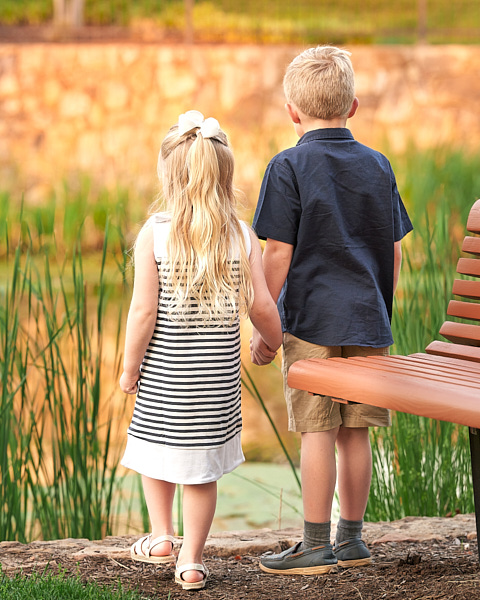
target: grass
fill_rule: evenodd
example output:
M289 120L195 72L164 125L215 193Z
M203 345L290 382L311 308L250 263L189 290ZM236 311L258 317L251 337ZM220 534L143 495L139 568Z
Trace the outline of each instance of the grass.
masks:
M327 42L332 43L412 43L418 40L419 0L400 0L393 4L385 0L370 0L361 4L358 0L324 0L321 5L315 0L304 0L297 2L282 0L260 3L250 0L235 2L231 0L195 0L193 8L193 22L196 40L210 42L311 43ZM121 0L85 0L85 23L89 25L110 25L136 28L153 27L167 35L182 35L185 27L185 2L181 0L140 0L132 3ZM427 4L427 28L429 41L436 43L476 43L480 26L480 10L476 0L438 0ZM53 18L53 3L49 0L3 0L0 22L7 25L44 24Z
M120 582L116 588L103 587L94 582L82 582L79 576L73 577L61 571L55 574L49 571L42 573L34 573L29 576L18 574L11 578L0 572L0 600L24 600L28 598L34 600L139 600L144 597L133 591L121 588Z

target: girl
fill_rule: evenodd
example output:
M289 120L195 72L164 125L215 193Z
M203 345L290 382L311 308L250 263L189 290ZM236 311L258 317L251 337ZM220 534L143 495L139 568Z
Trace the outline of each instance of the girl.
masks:
M279 315L266 285L262 267L260 245L252 231L236 217L233 184L234 161L226 136L215 119L206 119L197 111L188 111L170 130L162 144L159 165L168 212L154 214L142 229L136 242L134 290L127 322L124 368L120 381L122 391L137 396L122 464L140 473L153 533L135 542L131 549L133 560L156 563L174 562L172 508L176 484L183 484L184 539L178 557L174 580L185 589L204 588L208 573L202 559L204 546L213 519L216 503L216 481L244 461L241 445L240 364L240 341L239 312L245 311L269 348L276 352L282 341Z

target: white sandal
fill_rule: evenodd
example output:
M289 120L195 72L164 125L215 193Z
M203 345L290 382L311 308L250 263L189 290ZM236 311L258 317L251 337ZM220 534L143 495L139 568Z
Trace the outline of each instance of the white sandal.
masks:
M209 574L208 570L203 564L195 563L187 564L177 567L175 574L175 582L183 587L181 589L190 590L196 590L204 588ZM182 574L186 571L191 570L200 571L204 575L202 580L195 582L187 582L183 579Z
M152 540L152 534L143 537L133 544L130 549L131 558L136 561L158 564L169 563L175 562L175 557L173 553L173 550L175 538L170 535L166 535L158 537ZM172 546L172 550L170 554L161 556L155 556L151 555L151 550L157 545L166 541L170 542Z

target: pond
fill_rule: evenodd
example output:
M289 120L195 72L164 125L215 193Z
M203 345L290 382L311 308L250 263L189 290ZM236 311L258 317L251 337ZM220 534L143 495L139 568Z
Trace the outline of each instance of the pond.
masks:
M211 531L237 531L264 528L278 529L303 526L303 513L301 496L296 480L290 467L282 464L254 462L246 461L234 471L221 478L218 483L218 499L216 512ZM145 524L142 519L140 495L137 476L129 473L123 480L121 492L126 501L119 514L115 529L115 534L145 533ZM335 498L332 519L336 521L339 515L338 504ZM174 502L174 518L177 523L177 497Z

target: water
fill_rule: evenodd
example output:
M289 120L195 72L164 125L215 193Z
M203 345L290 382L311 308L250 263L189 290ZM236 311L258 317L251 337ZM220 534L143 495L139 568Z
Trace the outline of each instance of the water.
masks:
M211 532L247 530L266 528L277 529L292 527L303 527L303 513L301 495L295 478L290 467L282 464L251 462L246 462L230 473L221 478L218 483L218 499L215 517L211 528ZM114 533L118 535L146 533L141 516L140 500L136 474L129 474L125 478L122 488L124 500L119 516L116 529ZM335 498L331 520L336 521L339 515L338 504ZM174 522L176 519L176 498L174 504Z

